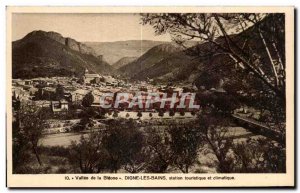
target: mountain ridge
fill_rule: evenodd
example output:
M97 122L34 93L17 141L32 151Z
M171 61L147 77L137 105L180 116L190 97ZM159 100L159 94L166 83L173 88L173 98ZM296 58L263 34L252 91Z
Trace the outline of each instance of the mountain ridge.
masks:
M56 32L47 32L40 30L29 32L26 36L19 40L12 42L12 58L13 78L33 78L37 77L70 76L81 76L86 68L91 72L103 74L113 74L113 69L110 65L96 57L96 55L93 50L84 44L68 37L66 38Z
M94 49L97 55L101 55L103 56L103 60L107 61L111 65L115 63L122 58L127 57L139 57L154 46L165 43L169 43L167 42L162 41L142 40L123 40L125 41L105 42L85 42L86 45Z
M151 79L163 82L183 81L189 83L206 82L204 77L211 78L206 76L200 77L208 72L209 76L216 76L230 79L232 75L238 70L235 66L236 62L232 60L232 58L225 54L213 54L219 51L215 45L209 42L200 42L196 45L185 49L179 50L176 52L162 55L159 60L151 59L157 57L148 52L133 62L125 66L121 67L118 71L125 76L129 76L131 79L144 80ZM232 40L238 45L245 46L246 52L251 52L251 48L255 48L259 53L261 62L265 64L262 68L265 73L269 73L271 65L263 44L258 33L255 29L255 25L242 32L231 35ZM266 18L259 23L259 24L262 29L267 29L267 25L273 20ZM216 41L221 44L225 44L225 40L224 37L218 37ZM193 51L200 52L199 55L192 54ZM284 51L284 47L278 47L281 52ZM276 55L275 51L270 49L272 55ZM277 36L283 36L285 35L279 34ZM244 44L247 38L247 44ZM143 58L147 55L147 59ZM285 58L284 54L281 58ZM146 60L151 62L143 62ZM267 32L264 36L267 37ZM284 39L282 41L284 44Z
M129 63L130 63L136 60L137 59L139 58L137 57L124 57L120 59L115 63L111 65L116 69L118 69L128 64Z
M139 75L138 74L144 71L146 71L152 67L156 64L168 57L174 53L181 51L182 49L177 46L173 43L164 43L166 44L162 44L155 46L149 50L140 57L134 61L118 69L119 70L117 71L126 76L130 76L132 78L139 77ZM142 77L138 78L139 79Z

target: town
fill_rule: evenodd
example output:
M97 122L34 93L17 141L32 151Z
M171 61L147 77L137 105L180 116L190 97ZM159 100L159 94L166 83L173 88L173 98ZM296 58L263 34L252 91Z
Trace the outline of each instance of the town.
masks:
M48 128L44 132L49 134L54 133L58 133L71 131L72 126L77 123L82 112L83 106L95 109L96 111L105 110L106 112L101 118L112 119L119 118L143 120L156 119L192 119L196 118L196 113L200 110L195 99L195 94L191 92L196 87L184 87L163 85L155 86L149 82L143 81L136 81L133 83L127 83L123 80L115 78L111 76L102 76L98 74L92 74L86 69L84 74L81 78L71 77L60 77L24 79L13 79L12 87L13 107L15 107L22 103L27 103L45 109L52 115L48 122L53 126ZM110 108L104 108L105 104L99 104L104 95L106 104L112 103L119 98L117 105L108 105ZM142 98L141 103L137 102L133 103L136 93ZM89 96L93 97L90 104L85 104L85 99ZM155 97L153 93L164 98L160 100L154 101ZM126 101L120 94L126 93L128 96ZM154 102L148 103L150 94ZM179 96L184 95L183 100Z

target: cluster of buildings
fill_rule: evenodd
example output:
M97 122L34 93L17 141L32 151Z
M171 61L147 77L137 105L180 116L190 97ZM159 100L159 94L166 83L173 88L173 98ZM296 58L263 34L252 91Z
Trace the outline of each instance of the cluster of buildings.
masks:
M138 105L133 106L132 111L139 110L147 111L146 106L147 93L159 93L160 97L167 92L167 98L171 97L169 93L177 93L179 97L183 90L184 89L176 87L154 86L145 82L137 82L133 84L126 83L122 80L116 79L110 76L102 76L98 74L90 74L87 69L81 78L69 77L34 78L26 80L18 79L14 79L12 83L12 91L13 103L17 101L23 102L30 101L40 107L50 107L53 113L67 112L70 105L81 105L83 98L89 93L93 94L94 101L92 106L97 107L101 107L100 101L102 96L109 92L114 94L110 97L106 97L105 101L112 102L115 98L116 93L129 93L129 99L120 103L117 110L123 110L128 109L129 103L133 100L136 93L141 93L143 98L143 106L142 108ZM151 104L149 110L159 107L161 103ZM168 110L171 106L169 100L165 98L166 102L165 108ZM189 103L190 98L189 95L186 99L185 103ZM59 100L56 98L59 93L60 95ZM180 102L178 97L176 104ZM62 89L60 92L58 87ZM113 104L111 108L115 108Z
M29 103L39 107L45 108L50 110L59 117L61 114L72 115L71 108L76 110L77 116L82 110L82 101L87 94L92 94L94 99L93 103L90 105L96 108L102 108L100 98L109 93L113 95L105 98L105 102L112 103L111 109L109 107L109 111L117 111L120 117L128 117L128 113L131 118L138 117L136 112L143 112L143 119L150 119L149 114L153 113L153 117L157 117L159 119L163 119L156 113L155 115L156 110L160 108L161 103L165 103L164 110L167 111L173 108L175 109L180 102L179 96L184 92L184 88L167 86L165 85L155 86L147 82L140 82L128 83L110 76L102 76L98 74L90 74L87 69L81 78L71 77L50 77L27 79L12 79L12 95L13 111L16 112L18 104ZM70 131L72 126L78 122L77 118L73 118L66 120L54 118L49 119L49 128L45 130L45 133L57 133ZM163 100L158 102L152 103L147 107L148 93L157 93L160 97L165 96ZM113 103L119 93L127 93L128 97L127 100L122 100L116 108ZM134 100L137 93L140 94L142 101L142 106L136 104L129 108L131 102ZM171 99L173 93L177 94L175 104L172 108ZM184 102L186 104L190 103L191 97L187 96ZM113 117L113 113L108 113L106 117ZM190 111L192 110L186 109L183 111ZM191 114L187 115L192 117Z

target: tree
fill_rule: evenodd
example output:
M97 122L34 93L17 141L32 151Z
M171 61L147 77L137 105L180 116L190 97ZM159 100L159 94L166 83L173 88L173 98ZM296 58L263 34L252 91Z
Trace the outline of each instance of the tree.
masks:
M142 115L141 111L138 111L137 116L139 119L143 116Z
M104 118L106 113L107 113L107 110L104 108L97 108L96 113L97 113L96 118L101 119L103 119Z
M220 117L213 117L210 115L201 115L199 125L203 140L208 143L209 148L204 151L207 153L213 153L216 157L218 162L217 171L221 173L260 173L281 172L285 172L285 149L283 145L273 141L267 138L258 138L238 139L234 141L233 137L228 131L229 121Z
M106 150L108 154L109 158L109 163L108 167L109 167L111 173L115 173L123 166L127 170L133 173L137 172L142 169L143 169L142 165L144 164L142 160L141 152L143 148L144 144L144 138L142 133L138 129L135 124L132 120L120 120L122 121L113 120L109 125L107 129L103 138L103 146Z
M14 98L13 96L12 103L13 109L17 111L20 109L21 103L19 99L18 98Z
M18 124L16 125L17 127L17 131L16 136L16 140L22 141L22 142L25 146L27 142L30 147L35 155L39 165L42 165L42 163L39 152L38 151L38 147L39 141L42 136L43 131L46 126L46 120L48 116L47 111L43 111L43 109L30 104L22 104L18 112L17 113L17 117L16 117Z
M164 112L165 111L161 110L158 112L158 116L163 117L164 116Z
M64 87L62 85L58 84L56 88L55 95L55 100L59 100L64 99Z
M18 117L17 120L13 121L12 132L13 142L12 140L13 149L12 153L13 161L13 173L22 173L22 171L20 171L20 168L30 159L30 155L29 150L31 149L30 144L27 138L22 131L22 130L19 125L20 123Z
M235 110L238 106L239 108L239 103L236 97L232 96L228 94L224 94L218 93L220 94L215 94L214 98L213 96L212 104L213 104L216 111L219 111L225 114L232 114L234 109Z
M42 88L38 88L38 91L34 94L35 96L34 95L34 100L42 100L43 98L43 89Z
M196 111L194 109L192 112L191 110L191 115L195 116L196 115Z
M257 138L259 139L254 139L248 138L248 139L239 143L233 144L232 148L234 156L235 161L234 168L232 172L247 173L282 173L286 172L285 161L286 163L286 154L285 149L282 145L270 140L263 139Z
M208 50L198 50L197 47L187 50L200 57L206 57L219 55L223 55L232 60L233 68L238 65L243 69L239 73L249 72L263 84L267 86L278 98L285 101L285 74L283 73L285 65L283 60L284 46L284 14L266 14L242 13L234 14L212 13L158 13L142 14L142 24L149 24L153 26L157 34L170 33L174 41L186 48L184 44L186 40L197 40L200 42L207 42L211 45ZM264 60L263 67L255 64L255 55L260 55ZM237 37L230 34L234 31L242 34ZM282 81L279 84L279 72L281 72ZM274 60L280 67L276 69ZM269 42L266 37L270 37ZM261 64L261 58L258 63ZM278 51L279 48L282 52ZM254 41L254 43L249 42Z
M101 112L97 111L98 110L94 108L96 107L83 107L82 110L81 114L80 112L80 117L83 118L83 117L90 118L96 117L98 113L99 114Z
M173 156L173 164L178 168L184 173L189 173L189 168L196 163L199 153L199 149L201 145L201 136L197 128L187 124L184 124L180 126L176 125L170 125L167 131L170 136L170 148L172 152Z
M185 114L184 110L181 110L180 113L181 116L184 116Z
M118 117L118 111L115 110L113 114L113 117L116 118Z
M213 92L207 91L203 91L205 92L200 91L202 92L198 92L196 96L197 97L197 101L199 101L201 108L205 110L208 108L210 108L214 101L214 97L212 93Z
M108 159L106 151L103 149L102 145L102 141L103 133L99 131L92 131L87 138L82 135L79 142L73 141L71 143L70 149L69 162L76 167L80 168L81 173L98 173L106 168L107 160Z
M171 109L169 112L169 116L173 117L175 115L175 111Z
M139 151L135 153L130 155L128 161L125 162L124 167L125 170L130 173L135 173L144 172L148 166L150 157L151 157L150 150L146 145L142 144L143 145Z
M82 101L82 105L85 107L90 107L93 103L94 101L94 97L92 93L90 92L84 96Z
M173 154L170 147L170 138L168 134L165 130L162 132L161 128L157 128L151 127L147 130L148 135L147 136L147 144L150 149L151 159L150 157L148 165L146 171L146 172L151 173L165 173L170 166L173 162Z
M228 135L228 131L227 126L228 128L229 123L226 119L218 118L215 117L210 114L206 115L201 115L200 118L199 122L200 130L202 137L202 138L209 146L208 152L206 153L213 153L216 157L218 161L218 164L217 171L221 173L228 173L233 172L234 163L232 157L228 154L233 146L233 144L232 137L231 139Z
M78 106L75 104L70 104L68 110L65 115L58 117L65 120L76 119L78 118L78 114L77 112Z
M153 115L150 111L149 116L152 120Z
M83 116L80 120L79 123L76 124L70 129L75 132L80 132L86 129L87 129L87 127L91 124L92 120L88 117L87 116Z
M199 87L203 86L208 90L212 88L217 88L219 85L221 77L220 74L215 73L215 74L210 73L206 71L205 70L202 74L201 72L201 76L197 79L195 83L198 88L201 88Z

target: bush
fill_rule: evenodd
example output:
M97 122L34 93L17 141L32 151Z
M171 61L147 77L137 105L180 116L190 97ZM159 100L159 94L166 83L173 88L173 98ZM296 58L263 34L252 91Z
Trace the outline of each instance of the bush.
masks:
M142 114L140 110L137 114L137 117L141 118L142 116Z
M51 156L55 156L66 157L69 153L69 148L68 148L61 146L50 146L52 147L46 146L40 146L39 149L40 152L46 155Z
M118 116L118 112L116 111L114 111L113 116L115 118L119 117Z
M170 110L169 115L170 116L172 116L172 118L175 114L176 113L172 110Z
M158 114L158 116L163 117L164 115L164 113L161 109Z

